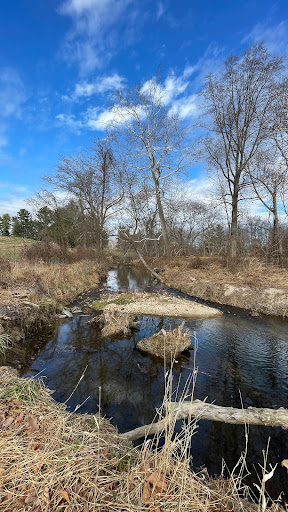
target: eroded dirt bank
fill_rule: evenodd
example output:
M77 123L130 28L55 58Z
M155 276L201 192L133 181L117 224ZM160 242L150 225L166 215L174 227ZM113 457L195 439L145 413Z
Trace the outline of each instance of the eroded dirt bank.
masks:
M66 264L37 264L15 263L9 274L6 274L5 286L0 291L0 333L2 344L6 344L2 353L2 361L20 368L24 358L23 342L27 336L39 329L39 328L52 322L63 309L65 305L69 303L80 293L98 286L100 279L105 275L105 268L92 261L81 261L76 263Z
M229 269L218 262L208 258L192 258L176 258L169 261L161 260L148 261L150 265L164 270L161 274L162 281L168 286L187 294L211 302L244 309L250 312L287 318L288 314L288 270L262 264L254 260L246 260L241 265L233 269Z

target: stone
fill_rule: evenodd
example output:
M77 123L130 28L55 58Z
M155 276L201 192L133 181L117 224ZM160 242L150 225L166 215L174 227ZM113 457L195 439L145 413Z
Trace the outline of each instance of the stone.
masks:
M73 315L70 310L71 309L65 308L63 308L62 313L64 315L69 318L72 318L73 316Z

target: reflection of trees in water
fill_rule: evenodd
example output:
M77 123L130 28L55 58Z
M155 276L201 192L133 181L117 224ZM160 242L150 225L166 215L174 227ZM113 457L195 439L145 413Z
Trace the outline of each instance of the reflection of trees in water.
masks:
M103 412L124 431L141 424L148 423L153 419L156 407L161 404L164 391L164 362L143 354L134 347L142 337L148 337L162 329L174 328L181 323L181 319L166 319L158 317L137 317L141 322L139 328L130 339L103 339L98 331L87 325L87 318L77 316L57 326L52 337L48 337L33 366L41 371L44 367L48 386L56 391L53 397L64 402L78 382L86 366L86 373L68 404L73 409L90 396L80 411L94 413L98 410L100 386ZM262 407L287 406L288 376L288 342L287 324L265 320L241 318L230 315L211 320L186 321L186 326L197 333L199 344L195 363L199 368L196 385L195 398L204 399L207 395L209 403L214 400L220 405L240 407L240 389L244 406L251 405ZM206 464L211 474L220 472L222 455L230 467L236 462L244 445L244 427L211 422L200 422L199 431L192 440L192 451L195 466ZM280 429L271 429L259 427L250 427L248 456L251 463L262 462L262 449L266 448L268 435L271 435L269 462L274 463L285 457L288 452L287 435ZM145 283L142 271L120 266L116 276L120 287L143 287ZM183 373L179 388L181 393L187 378L193 369L193 354L187 362L183 357L175 366L173 384L175 390L179 375ZM39 343L36 335L34 343Z
M118 266L116 273L116 278L119 290L123 289L126 290L131 290L136 291L140 289L143 289L151 283L152 279L150 275L144 270L131 267L123 266Z

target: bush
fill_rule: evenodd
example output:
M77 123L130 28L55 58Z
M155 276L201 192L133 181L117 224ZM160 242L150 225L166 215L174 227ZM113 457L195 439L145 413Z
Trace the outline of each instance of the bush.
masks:
M50 242L39 242L25 248L22 253L22 257L30 262L42 262L51 264L66 263L74 263L79 261L88 260L96 261L96 251L93 249L86 248L79 246L73 249L63 246L61 247L54 243Z
M8 283L11 273L11 263L7 258L1 257L0 258L1 277L0 280L0 287L5 289L6 288L8 287Z

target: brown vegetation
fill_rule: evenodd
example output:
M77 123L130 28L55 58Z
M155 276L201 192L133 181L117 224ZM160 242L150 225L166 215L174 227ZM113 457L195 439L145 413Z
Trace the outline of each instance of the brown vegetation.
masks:
M220 478L216 480L209 479L205 471L197 474L193 471L188 453L190 441L196 426L194 421L172 439L175 423L173 416L167 417L164 445L153 452L149 448L149 443L145 443L142 449L134 449L100 413L93 416L70 414L63 405L55 403L41 382L30 379L19 379L11 370L4 367L0 372L0 428L2 435L0 441L0 505L3 512L24 510L33 512L70 510L77 511L107 511L132 512L138 510L148 510L155 512L170 512L178 510L182 512L247 511L257 510L257 506L240 499L238 492L242 488L241 480L233 472L229 479Z
M80 292L98 285L101 272L100 266L95 260L95 252L82 249L64 250L53 244L35 244L26 249L21 259L15 260L1 259L1 266L2 270L0 286L0 333L7 333L12 344L24 338L32 331L51 321L56 312L60 312L64 305L72 301ZM62 254L62 260L59 261L59 254Z
M255 258L244 258L235 263L233 267L228 267L224 260L218 257L213 258L207 257L192 256L173 258L169 260L162 259L148 259L150 266L162 267L165 271L161 275L162 281L170 287L192 296L198 297L207 301L240 308L253 312L284 317L288 317L288 274L286 269L266 264Z
M144 338L137 343L137 348L141 350L152 354L163 359L172 360L184 351L191 347L190 333L189 329L184 330L184 321L178 328L172 330L166 331L163 329L148 339Z
M95 316L88 322L92 327L96 327L101 329L101 333L103 337L110 337L116 335L130 336L132 334L132 330L134 330L139 322L135 321L135 316L123 313L116 311L110 312L107 309L103 314Z

